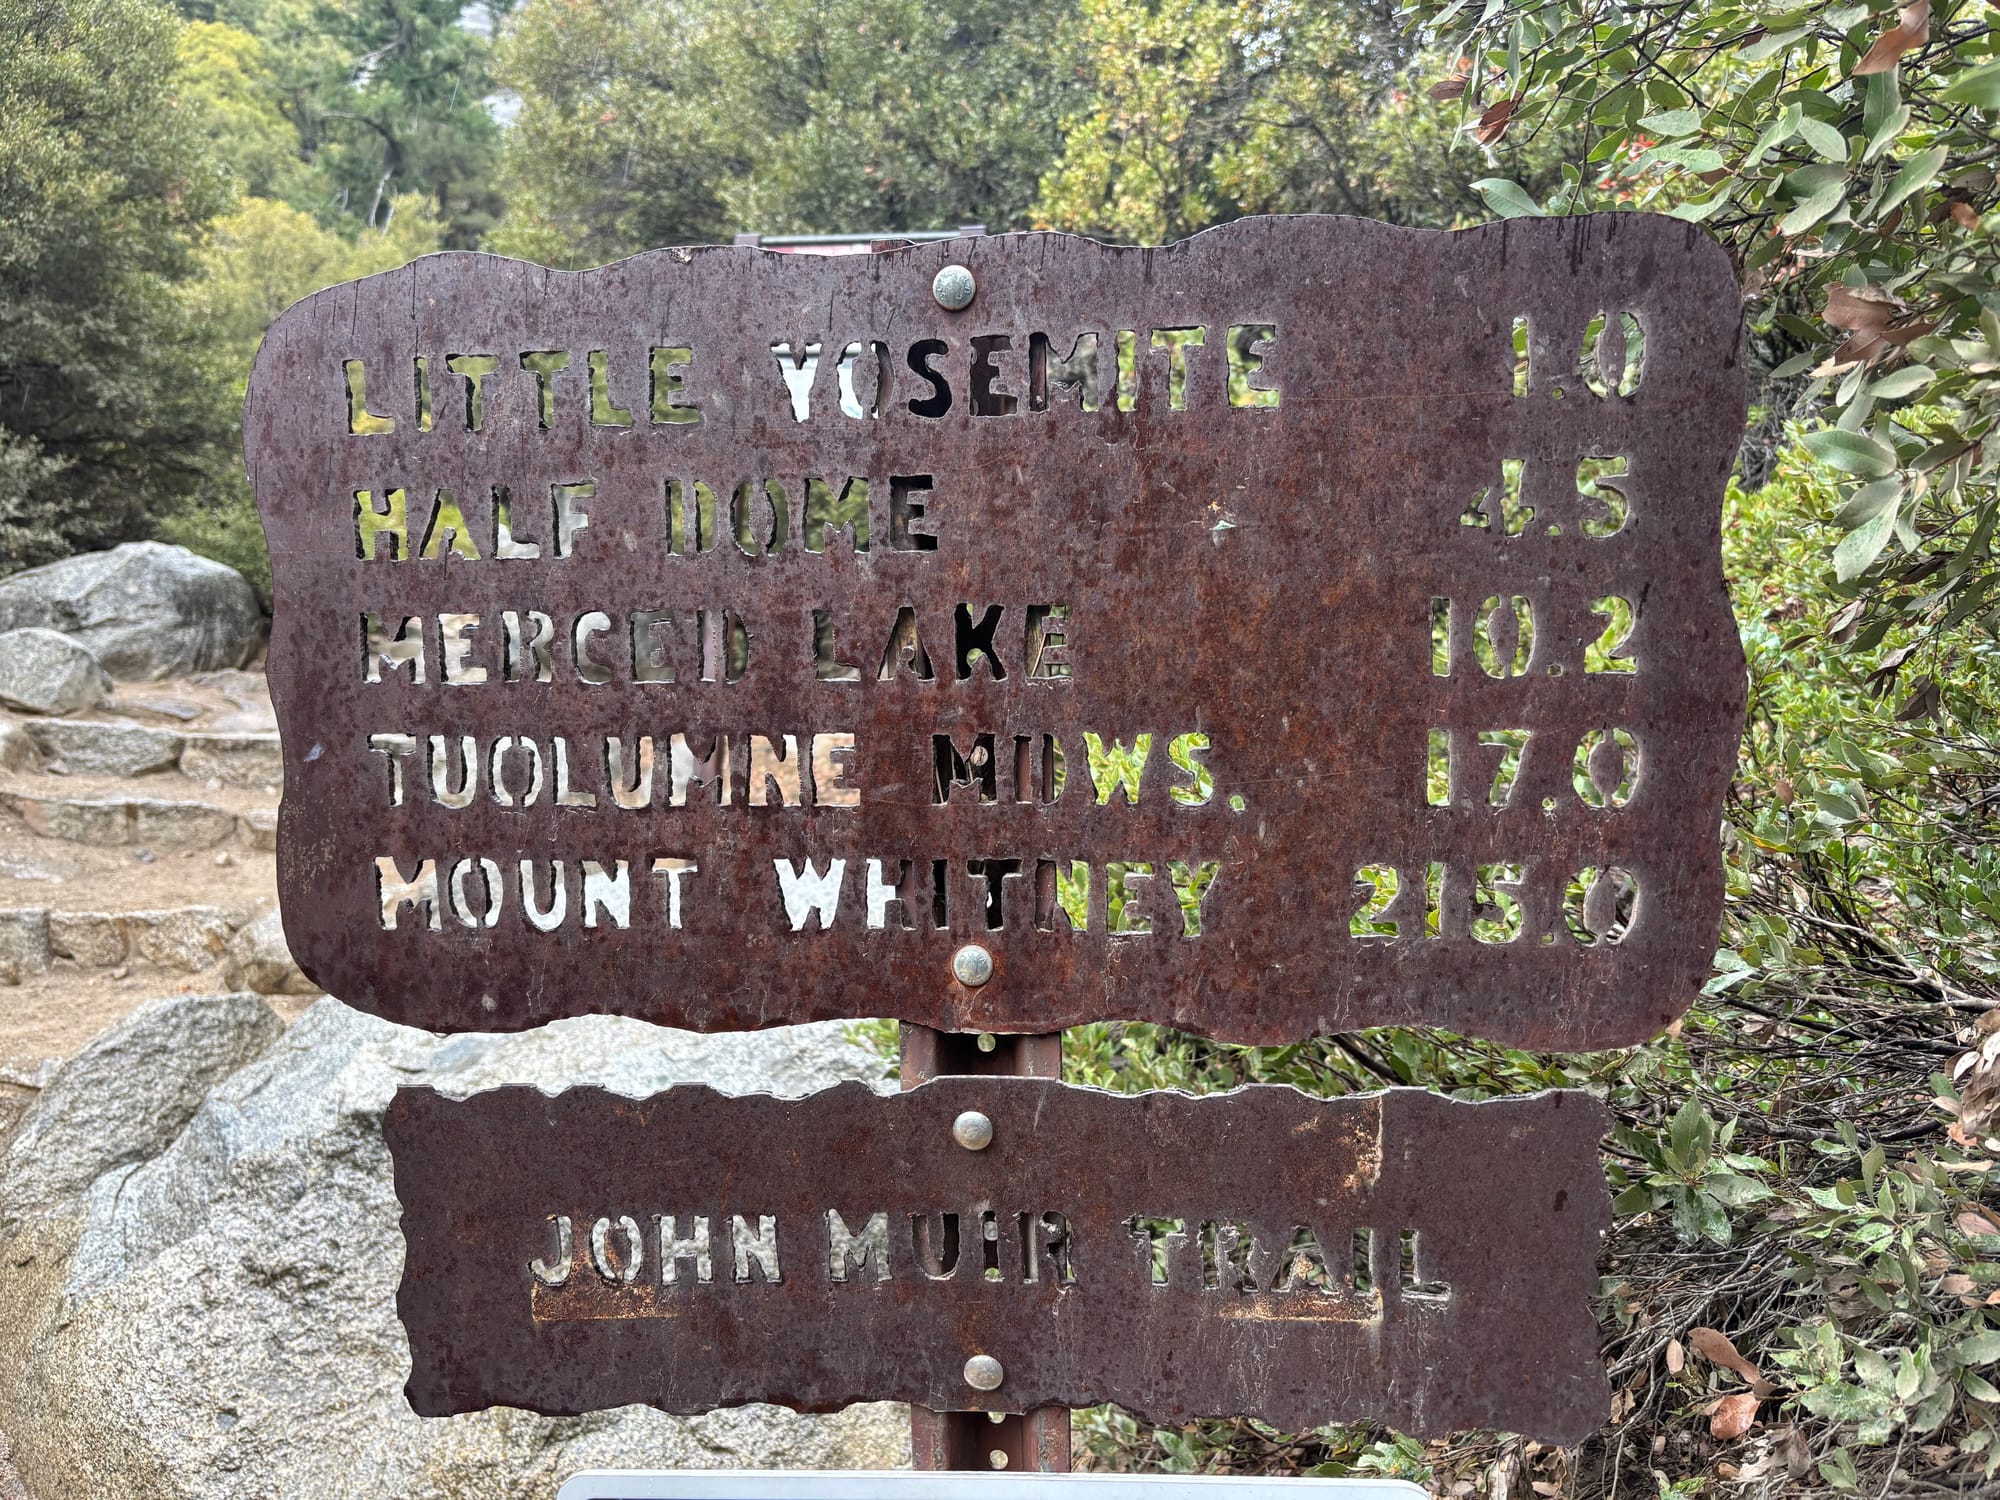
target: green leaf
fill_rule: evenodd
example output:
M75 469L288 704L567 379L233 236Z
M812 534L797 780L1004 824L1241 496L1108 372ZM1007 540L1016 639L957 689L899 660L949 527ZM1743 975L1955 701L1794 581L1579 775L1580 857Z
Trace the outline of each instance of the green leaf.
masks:
M2000 1359L2000 1331L1987 1330L1972 1335L1962 1340L1954 1347L1953 1354L1959 1364L1969 1366L1983 1366Z
M1913 394L1929 386L1937 377L1931 368L1920 365L1912 365L1874 382L1868 393L1877 399L1899 399Z
M1689 222L1701 222L1728 203L1730 194L1723 192L1704 200L1688 200L1676 205L1668 211L1670 216Z
M1853 1351L1853 1360L1858 1378L1864 1385L1886 1387L1891 1381L1891 1369L1887 1360L1873 1349L1857 1344Z
M1612 1205L1615 1215L1629 1216L1649 1211L1654 1207L1654 1194L1647 1185L1640 1183L1627 1188L1615 1197Z
M1927 1433L1935 1431L1949 1415L1954 1404L1955 1394L1951 1385L1944 1385L1922 1401L1911 1413L1908 1424L1912 1431L1919 1433Z
M1869 435L1831 428L1808 433L1803 438L1804 445L1815 459L1836 469L1869 478L1882 477L1896 469L1896 454L1887 445Z
M1969 1396L1976 1400L1989 1404L2000 1404L2000 1390L1980 1376L1968 1371L1962 1371L1958 1377L1960 1388Z
M1669 1124L1668 1138L1671 1146L1686 1163L1693 1164L1708 1153L1713 1137L1713 1125L1697 1100L1689 1099L1679 1109Z
M1843 539L1836 548L1833 556L1836 578L1840 583L1848 582L1866 572L1880 555L1894 530L1898 509L1894 506L1887 506Z
M1714 1173L1703 1180L1703 1190L1727 1207L1741 1207L1772 1197L1771 1189L1749 1177L1731 1173Z
M1698 112L1692 109L1683 108L1653 113L1644 117L1638 123L1640 128L1662 137L1678 137L1695 133L1700 128L1700 118Z
M1704 173L1723 170L1725 163L1720 151L1705 147L1664 146L1655 149L1648 154L1655 161L1678 165L1691 172Z
M1919 1361L1906 1351L1901 1358L1895 1375L1893 1388L1898 1401L1907 1402L1915 1397L1922 1384L1923 1370Z
M1503 218L1543 216L1542 206L1519 185L1508 179L1484 178L1470 184L1491 210Z
M1814 187L1780 221L1779 227L1782 235L1793 236L1806 232L1833 213L1842 201L1846 185L1844 175L1829 179Z
M1900 137L1911 121L1913 112L1910 106L1899 106L1870 136L1862 158L1865 163L1874 161L1890 145ZM1880 77L1891 77L1894 75L1876 75Z
M1706 1195L1696 1195L1694 1212L1702 1236L1718 1246L1727 1246L1732 1241L1732 1229L1728 1215L1722 1205Z
M1799 1404L1813 1414L1837 1421L1861 1421L1877 1416L1890 1409L1893 1400L1886 1391L1862 1388L1844 1384L1827 1384L1804 1391L1798 1397Z
M1851 531L1877 516L1884 507L1896 502L1900 498L1903 486L1899 478L1892 477L1872 481L1861 486L1834 517L1834 524L1844 531Z
M1848 155L1848 142L1836 127L1824 121L1802 114L1798 127L1798 133L1808 146L1821 156L1831 162L1845 162Z
M1948 102L1968 104L1984 110L2000 110L2000 61L1974 69L1960 77L1942 91L1941 98Z
M1766 126L1742 164L1744 171L1756 167L1771 150L1787 141L1796 131L1803 112L1795 102L1786 107L1778 119Z
M1891 180L1875 210L1878 217L1886 217L1894 208L1935 179L1947 159L1948 149L1940 144L1907 161Z

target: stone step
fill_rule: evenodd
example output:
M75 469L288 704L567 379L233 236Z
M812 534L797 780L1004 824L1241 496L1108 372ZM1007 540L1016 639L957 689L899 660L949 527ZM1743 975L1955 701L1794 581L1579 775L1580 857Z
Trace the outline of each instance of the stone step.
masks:
M31 832L41 837L100 847L136 846L164 850L206 849L236 839L253 849L275 848L276 813L260 808L243 812L206 803L158 798L105 796L75 797L25 792L0 793L0 803L21 818Z
M266 993L302 993L309 989L285 952L282 929L274 912L240 905L192 905L151 910L119 911L74 911L46 908L0 908L0 983L12 985L57 970L65 960L81 969L118 970L136 966L193 974L224 965L227 982Z
M241 732L229 733L183 730L128 722L55 718L22 720L22 725L46 759L70 775L126 777L173 769L192 779L237 788L274 790L282 785L283 773L279 736L275 733Z

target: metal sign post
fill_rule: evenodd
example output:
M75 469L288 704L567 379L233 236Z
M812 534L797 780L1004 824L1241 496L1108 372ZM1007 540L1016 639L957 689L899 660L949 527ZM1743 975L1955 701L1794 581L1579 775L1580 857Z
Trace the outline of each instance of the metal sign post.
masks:
M982 1411L935 1411L919 1406L911 1412L912 1463L919 1470L1005 1470L1050 1473L1068 1472L1072 1463L1072 1429L1069 1409L1057 1406L995 1416ZM905 1023L900 1027L901 1085L906 1090L946 1075L1011 1076L1060 1080L1062 1069L1062 1034L1009 1035L950 1033Z

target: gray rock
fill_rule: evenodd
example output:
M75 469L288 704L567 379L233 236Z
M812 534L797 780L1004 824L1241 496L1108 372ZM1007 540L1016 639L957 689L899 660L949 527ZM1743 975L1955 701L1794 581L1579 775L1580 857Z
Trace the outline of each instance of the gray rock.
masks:
M131 816L127 802L115 800L58 798L18 794L0 799L26 823L30 831L41 837L102 847L117 847L130 841Z
M278 734L187 734L179 760L180 771L189 778L206 782L212 778L229 787L250 788L281 785L283 777L282 753Z
M231 810L202 803L165 799L67 798L18 793L0 796L0 804L11 808L38 836L103 847L137 844L152 849L203 849L233 838L239 830L239 816Z
M267 852L276 850L277 813L272 809L255 809L241 815L239 821L243 841L253 850Z
M146 1003L59 1068L19 1126L0 1161L0 1235L28 1217L70 1205L104 1174L160 1155L195 1116L210 1088L267 1050L283 1031L283 1023L258 995L166 996Z
M76 637L91 649L108 672L119 680L144 681L247 664L262 644L265 620L252 587L234 570L177 546L138 541L16 573L0 581L0 630L43 625Z
M225 957L234 934L250 920L250 911L240 907L189 906L124 914L123 923L128 950L147 962L188 973L202 971Z
M46 972L51 967L53 959L49 912L43 908L0 909L0 983L17 984L24 976Z
M273 909L240 928L231 940L228 948L229 982L236 987L262 994L313 994L318 988L299 970L288 949L279 912Z
M175 1141L150 1162L105 1172L61 1215L31 1222L6 1246L0 1288L0 1410L9 1411L15 1464L34 1494L85 1493L108 1500L248 1500L273 1495L366 1495L384 1500L494 1500L550 1494L565 1476L585 1467L888 1467L907 1462L907 1423L900 1407L865 1405L825 1418L747 1406L686 1420L639 1407L562 1420L502 1409L434 1421L414 1417L401 1395L410 1353L393 1305L403 1260L396 1197L380 1122L396 1086L428 1083L458 1095L504 1084L599 1084L636 1097L685 1080L794 1094L880 1072L880 1063L830 1024L708 1038L615 1018L566 1021L518 1035L438 1037L381 1022L327 999L314 1006L268 1054L217 1086Z
M5 714L0 714L0 771L20 772L30 774L41 772L43 765L43 756L39 745L24 722Z
M204 804L157 799L135 799L131 804L133 819L131 842L157 849L201 849L211 847L234 837L238 826L237 814L229 810Z
M0 702L36 714L68 714L96 706L106 698L109 684L101 665L86 645L51 628L11 628L0 634Z
M71 959L86 967L110 967L124 962L129 954L122 917L112 913L55 911L50 915L50 934L54 951L59 956Z
M117 776L134 776L174 766L180 757L183 737L174 731L126 723L54 719L32 722L27 728L43 755L61 761L70 774Z

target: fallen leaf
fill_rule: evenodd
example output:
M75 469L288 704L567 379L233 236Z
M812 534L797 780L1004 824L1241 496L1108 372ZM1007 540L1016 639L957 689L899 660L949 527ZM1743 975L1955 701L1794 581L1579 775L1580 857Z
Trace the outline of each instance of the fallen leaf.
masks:
M1717 1464L1717 1475L1724 1480L1734 1480L1738 1478L1741 1472L1737 1465L1726 1462Z
M1499 100L1483 112L1473 133L1476 140L1485 145L1493 145L1505 134L1520 100L1516 97Z
M1712 1364L1737 1374L1749 1384L1753 1395L1762 1398L1775 1394L1776 1387L1767 1381L1759 1367L1740 1354L1728 1337L1713 1328L1699 1327L1689 1330L1687 1343Z
M1939 1289L1941 1293L1948 1295L1963 1296L1973 1291L1975 1284L1969 1276L1959 1273L1954 1273L1944 1277L1940 1283Z
M1992 1235L2000 1235L2000 1224L1996 1224L1990 1217L1977 1210L1968 1209L1960 1212L1956 1218L1956 1225L1960 1232L1969 1236Z
M2000 1030L1988 1034L1977 1048L1960 1055L1953 1063L1952 1077L1959 1094L1960 1107L1955 1128L1971 1139L1982 1138L2000 1131Z
M1799 1428L1794 1424L1783 1428L1780 1447L1785 1457L1788 1474L1795 1479L1803 1477L1808 1471L1812 1464L1811 1452Z
M1853 330L1873 331L1886 326L1904 309L1902 303L1890 293L1873 286L1851 287L1836 283L1828 291L1825 319L1831 326Z
M1858 63L1854 71L1857 77L1889 71L1897 66L1902 55L1923 45L1928 38L1930 13L1929 0L1915 0L1901 8L1898 25L1882 34Z
M1720 1441L1733 1441L1743 1436L1755 1421L1759 1403L1758 1397L1750 1393L1738 1393L1723 1397L1710 1420L1711 1436Z
M1670 1374L1678 1374L1685 1366L1685 1348L1678 1339L1670 1339L1666 1345L1665 1356L1666 1367Z
M1547 1481L1535 1481L1531 1483L1532 1492L1545 1497L1553 1497L1559 1493L1559 1487L1554 1483Z

